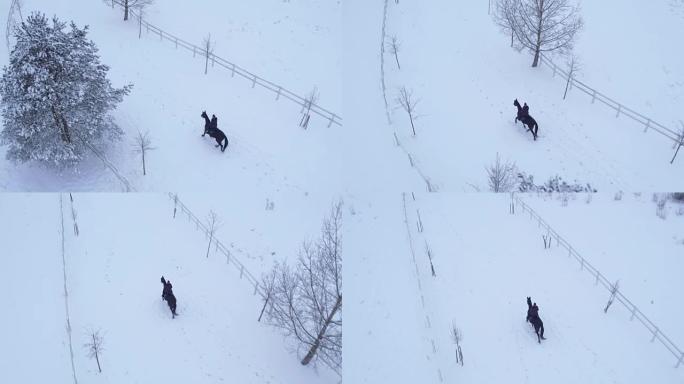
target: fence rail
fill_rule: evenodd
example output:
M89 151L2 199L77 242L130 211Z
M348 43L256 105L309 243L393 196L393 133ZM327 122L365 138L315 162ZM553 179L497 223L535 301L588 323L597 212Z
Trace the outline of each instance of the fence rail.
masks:
M227 264L232 264L240 274L240 278L246 278L249 283L254 287L254 294L259 294L263 297L265 297L258 279L252 274L236 256L213 235L212 239L216 251L220 251L226 258ZM190 221L195 223L197 229L202 231L208 239L210 236L210 231L202 221L179 199L177 194L172 193L168 193L169 198L174 202L174 209L180 209L180 212L186 216Z
M553 229L545 220L523 201L520 197L513 195L514 202L521 206L523 213L528 212L531 220L536 220L539 226L544 228L551 237L556 240L556 245L562 245L568 252L568 257L573 257L580 263L581 269L589 272L595 279L595 283L603 286L610 292L612 288L612 283L597 269L575 250L573 246ZM636 319L648 329L652 335L652 342L657 339L677 359L676 368L680 366L684 361L684 352L657 326L633 303L622 294L618 288L614 297L631 313L630 321Z
M282 97L291 101L301 106L301 112L310 108L310 111L328 121L328 127L334 124L342 127L342 117L333 112L328 110L293 92L281 86L263 78L238 65L212 53L207 53L203 48L179 38L144 20L139 12L129 7L129 14L135 17L147 33L152 33L159 36L160 40L167 40L175 44L176 48L181 47L193 52L193 56L198 55L208 55L213 65L218 65L226 69L231 71L231 77L237 75L251 82L253 88L257 85L276 93L276 101ZM121 7L125 5L119 0L112 0L112 4L116 4Z
M673 141L675 145L679 145L681 141L680 133L657 122L652 119L637 112L614 100L602 93L590 87L586 84L570 76L568 72L564 70L544 55L540 54L541 63L549 68L553 70L554 76L558 74L567 81L570 77L570 86L575 87L592 98L592 103L598 101L602 103L616 111L616 117L624 115L644 126L644 133L650 129Z

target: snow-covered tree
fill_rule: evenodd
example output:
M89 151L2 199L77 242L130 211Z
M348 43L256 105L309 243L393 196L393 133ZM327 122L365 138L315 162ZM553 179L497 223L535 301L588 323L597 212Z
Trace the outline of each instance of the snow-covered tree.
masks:
M321 237L315 244L305 244L300 251L298 263L294 269L284 263L277 264L271 276L264 276L264 282L274 279L269 291L271 305L267 315L268 322L294 337L301 348L307 351L301 362L302 366L318 360L340 373L342 361L342 265L341 246L341 202L334 205L330 216L324 220Z
M9 66L4 66L0 87L4 128L0 135L0 144L8 145L7 158L19 162L36 161L60 167L76 164L82 159L89 146L101 147L110 142L121 138L123 132L108 114L130 91L132 84L116 90L106 77L109 67L100 63L97 48L94 43L86 38L88 27L80 29L72 22L66 32L66 24L55 17L51 23L43 14L33 13L13 31L17 42L10 54Z

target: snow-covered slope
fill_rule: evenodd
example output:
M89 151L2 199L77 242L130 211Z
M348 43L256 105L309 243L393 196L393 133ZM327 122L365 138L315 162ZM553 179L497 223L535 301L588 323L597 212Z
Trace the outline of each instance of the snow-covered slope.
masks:
M682 366L675 369L676 359L658 342L650 342L652 335L637 321L630 321L630 311L615 302L606 315L603 310L610 294L559 247L544 250L542 237L544 230L524 212L509 214L510 197L503 195L471 194L416 194L406 194L407 226L404 221L402 196L380 200L357 211L355 230L348 237L351 244L376 244L365 252L370 256L352 260L346 268L356 270L350 280L375 282L373 289L355 290L348 295L354 304L348 306L346 363L353 368L345 371L346 379L359 383L386 382L406 383L418 381L428 383L453 382L603 383L680 382L684 377ZM585 202L574 202L565 207L540 209L544 218L558 231L609 279L622 278L628 288L623 292L676 343L682 344L680 325L682 314L675 297L678 285L661 266L676 271L683 245L671 239L672 234L681 233L682 216L671 215L665 222L655 216L652 202L628 199L614 203L611 195L604 195L584 208ZM538 303L548 339L539 344L530 325L525 322L527 295ZM461 343L465 364L457 366L451 332L454 324L464 335ZM636 223L642 223L642 231L625 230ZM659 249L660 254L644 253L645 248ZM602 228L602 235L588 233L598 226ZM622 215L608 205L615 203L621 207ZM536 208L537 199L527 198L527 203ZM433 277L427 247L430 251L435 273ZM671 246L649 244L656 239ZM373 350L364 349L362 345L378 345ZM642 245L627 249L634 242ZM655 275L656 264L662 269Z
M355 85L367 92L353 92L354 97L365 95L364 100L352 101L355 105L373 105L359 112L373 129L384 131L385 141L394 142L393 131L411 155L415 167L441 191L460 191L487 190L485 166L493 163L497 153L504 159L516 162L520 170L532 174L538 184L557 174L567 180L590 184L600 190L676 190L682 188L682 161L669 162L674 152L672 142L624 117L615 119L616 112L598 103L592 104L589 96L571 90L567 100L562 99L565 84L548 69L530 67L531 58L510 48L506 36L502 35L487 13L487 4L476 2L436 2L430 6L423 3L387 1L385 43L392 36L399 38L401 71L389 51L385 52L384 70L391 125L380 123L385 113L382 100L380 50L383 19L383 3L379 2L349 33L355 43L348 57L372 56L352 75L361 78ZM644 7L641 2L600 2L582 7L587 26L580 36L576 52L580 56L584 68L579 78L628 106L674 129L680 129L679 107L684 76L680 71L684 58L680 51L671 49L684 31L679 19L663 0ZM527 102L539 125L540 140L536 141L513 121L516 111L512 103L514 98ZM412 89L417 102L416 137L412 137L408 117L395 100L401 86ZM410 160L402 153L404 167L411 167ZM358 1L351 7L360 8L366 4ZM364 70L365 76L355 74Z
M102 62L110 66L110 77L115 87L132 82L135 87L113 115L126 133L125 141L113 144L105 151L108 158L137 191L197 190L224 190L237 185L259 186L266 190L285 188L307 191L323 186L328 190L341 190L340 184L334 175L339 174L343 148L337 145L343 132L339 126L328 127L328 121L312 116L308 131L299 128L300 106L258 87L253 89L250 81L231 77L231 72L217 66L209 68L209 73L204 75L204 62L187 51L151 35L138 39L138 29L134 19L127 23L122 20L123 12L98 1L25 1L24 14L36 10L90 27L89 37L99 46ZM207 1L201 2L160 2L149 8L149 21L180 37L199 45L203 36L210 31L216 43L216 54L304 96L316 85L320 94L319 104L341 115L340 64L333 45L339 38L338 4L329 3L312 6L306 3L266 1L260 7L248 8L241 2ZM80 166L78 171L58 173L30 164L15 166L4 159L4 146L0 154L0 187L6 190L78 190L121 191L121 183L94 157ZM219 127L227 134L230 144L224 154L215 148L213 139L201 136L204 124L200 114L203 110L218 116ZM147 155L147 175L143 177L140 156L133 152L132 143L138 131L149 131L155 149ZM7 52L3 46L0 59L6 60ZM272 41L288 40L291 44L277 44ZM6 0L2 9L10 7ZM196 25L202 19L202 28Z
M212 247L209 257L205 257L207 240L181 213L173 220L173 203L167 196L160 194L117 195L113 194L74 194L74 199L79 235L74 235L69 195L63 195L66 270L75 372L80 382L160 382L175 383L196 382L211 383L230 382L253 383L335 383L340 379L323 365L315 369L300 365L292 343L266 324L256 322L263 303L250 284ZM61 228L60 197L56 195L5 195L0 200L3 252L1 272L3 292L9 297L0 324L3 334L0 382L73 382L67 337L61 249ZM88 359L84 346L90 329L102 329L105 349L101 357L103 373L98 375L96 362ZM179 316L172 320L166 303L161 300L161 274L172 281L177 299ZM291 238L289 251L279 255L280 259L293 256L300 239ZM225 245L241 247L238 239L220 236ZM257 277L263 271L253 262L248 266ZM253 252L249 247L243 247L238 258Z

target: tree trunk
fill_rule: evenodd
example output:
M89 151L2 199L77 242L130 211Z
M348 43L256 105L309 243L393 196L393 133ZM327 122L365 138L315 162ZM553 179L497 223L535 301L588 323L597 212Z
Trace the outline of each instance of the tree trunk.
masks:
M129 17L129 0L124 0L124 21L127 21Z
M332 321L334 316L341 306L342 296L338 296L336 303L331 312L327 318L314 343L307 354L301 362L302 365L306 365L310 363L310 362L316 354L319 347L321 341L325 335L327 328Z
M206 56L205 63L205 70L204 74L206 75L207 74L208 66L208 62L210 53L208 47L205 53L205 58Z
M535 54L533 62L532 67L537 67L538 65L541 48L542 40L542 29L543 25L542 24L543 16L544 1L542 0L538 6L538 23L537 28L535 50Z
M206 257L207 259L209 254L211 244L213 239L213 232L212 234L211 232L210 237L207 250Z
M71 139L69 130L68 125L66 121L63 116L57 112L57 110L53 104L51 110L56 124L59 129L62 140L67 143L71 143Z
M259 323L265 310L267 305L270 298L270 291L266 298L263 306L258 319L258 321Z
M412 128L413 134L414 137L416 134L416 133L413 120L412 115L411 111L410 113L409 111L409 115Z
M538 46L535 50L534 61L533 59L532 67L537 67L539 62L540 52L539 48Z
M675 153L670 163L672 164L676 157L680 148L682 147L682 144L679 144Z
M398 55L395 51L395 59L398 66L399 71L401 69L400 64L398 59Z
M145 151L146 150L142 149L142 160L143 170L143 174L146 175L145 158Z

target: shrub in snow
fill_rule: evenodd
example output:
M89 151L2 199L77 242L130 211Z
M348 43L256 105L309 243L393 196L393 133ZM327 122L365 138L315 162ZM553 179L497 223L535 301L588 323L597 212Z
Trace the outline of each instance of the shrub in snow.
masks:
M585 192L594 193L598 191L589 184L590 183L582 184L576 182L571 184L565 182L559 175L549 178L544 184L538 185L534 183L533 175L529 175L524 172L518 172L518 192L545 192L549 193L568 192L576 193L579 192Z
M108 114L130 91L132 85L127 85L120 89L113 88L106 76L109 67L100 63L95 44L86 39L87 27L80 29L72 22L69 29L65 32L66 24L53 17L51 24L43 14L33 13L13 31L17 41L10 55L9 66L4 67L0 87L4 128L0 134L0 143L9 146L7 158L17 162L36 161L60 167L77 164L83 157L89 145L100 147L108 142L120 139L123 133Z
M497 152L495 163L486 168L490 191L497 193L512 191L515 187L516 182L515 177L517 169L515 162L503 161L501 160L499 155Z

